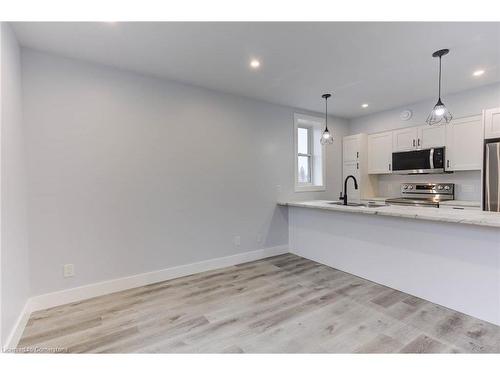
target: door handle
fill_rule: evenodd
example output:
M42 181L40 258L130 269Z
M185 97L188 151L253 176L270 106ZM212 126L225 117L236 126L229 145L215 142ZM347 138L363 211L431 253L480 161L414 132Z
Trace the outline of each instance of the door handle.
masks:
M418 143L417 146L420 147L420 139L418 139Z
M391 169L391 163L389 163L389 172Z
M447 168L450 168L450 162L451 161L447 160Z
M359 158L359 151L355 154L357 155L356 158Z
M413 141L413 147L415 147L415 143L416 143L414 138Z
M359 163L357 163L357 169L359 169Z

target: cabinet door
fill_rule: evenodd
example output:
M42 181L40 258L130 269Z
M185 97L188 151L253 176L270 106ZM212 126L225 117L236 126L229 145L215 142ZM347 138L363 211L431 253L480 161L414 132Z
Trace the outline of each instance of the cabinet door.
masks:
M368 136L368 174L384 174L391 173L392 154L393 136L392 132L386 132L382 133L372 134Z
M410 127L412 128L407 128L393 131L393 152L405 151L409 151L415 149L417 145L418 133L418 128L414 127Z
M481 116L472 116L470 117L455 119L446 125L446 135L447 143L445 152L446 162L446 169L451 171L474 170L478 170L482 169L483 161L483 129Z
M359 160L360 144L360 139L358 135L354 136L343 137L343 163L350 162L355 162Z
M419 128L419 134L417 140L417 148L426 149L436 147L442 147L446 146L446 125L435 125L433 126L425 125Z
M485 138L488 139L496 138L500 138L500 108L493 108L484 111L484 118Z
M343 172L342 189L346 176L352 175L356 178L358 185L358 189L356 190L353 182L350 178L347 185L348 197L348 201L359 201L360 199L361 186L362 182L360 178L359 162L347 162L343 164Z

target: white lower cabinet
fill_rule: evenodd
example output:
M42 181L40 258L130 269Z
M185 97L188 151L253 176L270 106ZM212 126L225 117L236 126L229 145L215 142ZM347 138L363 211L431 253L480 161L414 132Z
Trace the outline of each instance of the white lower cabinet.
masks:
M386 174L391 173L392 156L393 148L393 131L373 134L368 135L368 174Z
M483 162L483 128L481 116L472 116L463 118L453 119L446 127L446 148L445 152L446 162L445 167L447 171L481 170Z

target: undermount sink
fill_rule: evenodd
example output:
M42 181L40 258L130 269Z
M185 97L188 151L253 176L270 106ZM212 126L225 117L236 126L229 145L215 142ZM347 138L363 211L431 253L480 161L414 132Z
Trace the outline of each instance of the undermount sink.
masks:
M353 202L349 202L348 201L347 206L358 207L365 207L370 208L383 207L388 205L385 203L377 202L357 203ZM340 206L344 205L343 201L337 201L333 202L329 202L329 204L336 205L340 205Z
M348 206L365 206L365 204L361 203L348 202L347 205ZM329 204L336 205L343 205L345 204L341 201L337 201L335 202L329 202Z

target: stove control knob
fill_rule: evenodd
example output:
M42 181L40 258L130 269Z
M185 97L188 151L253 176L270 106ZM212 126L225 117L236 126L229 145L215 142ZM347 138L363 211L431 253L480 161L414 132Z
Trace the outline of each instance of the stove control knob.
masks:
M412 190L413 189L413 185L408 185L408 189Z
M404 185L403 188L405 191L408 187L408 185Z
M450 190L450 187L449 186L445 186L444 189L446 190Z
M439 185L438 184L438 188L437 186L438 190L443 190L443 186Z

